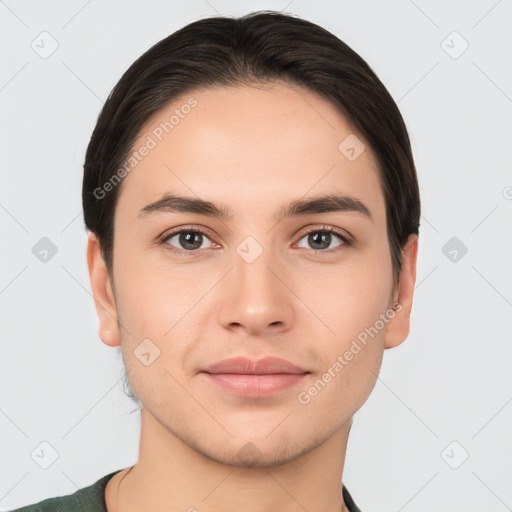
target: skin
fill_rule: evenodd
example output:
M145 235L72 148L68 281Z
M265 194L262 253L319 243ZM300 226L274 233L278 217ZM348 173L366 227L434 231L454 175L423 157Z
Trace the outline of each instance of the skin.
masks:
M126 176L115 212L113 283L109 277L96 236L90 232L87 251L89 272L99 320L99 334L105 345L121 346L130 384L142 403L139 460L130 472L119 472L107 485L106 496L108 511L208 511L242 510L249 511L346 511L340 492L351 417L364 403L375 384L384 349L397 346L407 338L416 272L417 235L411 235L403 251L403 265L398 287L393 286L384 197L378 179L377 162L369 146L355 161L349 161L337 147L354 130L330 103L305 90L281 84L254 87L220 88L195 91L154 115L143 128L135 147L191 95L199 104ZM267 398L237 397L208 382L199 370L224 358L242 355L257 359L266 356L281 357L311 372L300 385ZM357 197L370 209L372 220L357 212L330 212L274 221L275 211L294 200L335 191ZM226 204L236 215L228 221L187 213L161 213L138 219L139 209L161 198L166 191ZM350 346L351 342L390 308L396 300L402 307L384 327L306 406L297 401L298 392L308 389ZM205 228L208 233L200 248L180 256L165 248L187 251L176 236L160 243L159 236L179 226ZM334 234L324 245L337 250L325 255L307 237L327 225L340 228L354 237L356 244L348 247ZM147 367L134 356L134 349L147 337L160 349L160 356ZM264 250L254 262L248 264L235 250L247 236L252 236ZM248 443L254 444L252 460L238 452Z

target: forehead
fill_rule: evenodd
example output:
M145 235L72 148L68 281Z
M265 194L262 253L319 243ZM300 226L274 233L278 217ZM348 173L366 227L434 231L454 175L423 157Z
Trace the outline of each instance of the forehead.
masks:
M191 91L154 114L143 126L134 145L135 152L144 146L150 147L125 177L117 208L130 215L167 193L178 193L230 205L230 209L239 213L255 214L255 206L263 214L277 200L280 205L287 197L291 200L323 193L348 194L364 200L376 216L386 213L379 180L377 161L368 145L356 135L349 123L331 103L302 88L281 84L215 88Z

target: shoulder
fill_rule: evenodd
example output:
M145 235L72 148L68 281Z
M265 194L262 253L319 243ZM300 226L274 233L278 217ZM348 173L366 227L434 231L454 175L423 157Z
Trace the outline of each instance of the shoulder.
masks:
M37 503L31 504L8 512L107 512L104 495L105 489L108 482L119 471L115 471L104 476L92 484L68 495L49 498L43 500Z

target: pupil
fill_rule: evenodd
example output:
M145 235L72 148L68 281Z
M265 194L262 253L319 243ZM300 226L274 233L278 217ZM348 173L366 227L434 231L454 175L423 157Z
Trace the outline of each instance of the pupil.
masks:
M187 232L189 233L185 233L181 234L180 239L180 243L184 248L191 249L195 249L200 247L201 245L201 241L200 237L203 236L199 233ZM193 241L195 237L199 237L199 242L194 243ZM187 244L192 244L192 248L188 247L187 248Z
M322 240L323 239L324 244L323 245L324 247L328 247L329 245L331 234L329 233L317 233L310 235L310 240L314 241L313 242L313 245L320 243L320 245L322 245L322 241L318 242L318 240L319 236ZM325 244L326 240L328 242Z

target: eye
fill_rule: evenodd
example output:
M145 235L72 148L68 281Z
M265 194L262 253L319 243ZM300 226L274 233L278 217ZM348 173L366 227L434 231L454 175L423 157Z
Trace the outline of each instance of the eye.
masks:
M213 246L212 242L210 241L205 232L202 231L197 229L183 229L166 235L162 240L162 242L172 246L174 248L179 252L194 252L200 249L208 248ZM206 247L202 244L206 241L210 242Z
M324 226L310 231L303 234L298 243L299 247L311 249L316 252L328 253L335 252L353 244L351 237L338 228L330 226ZM192 228L183 228L167 234L162 237L161 242L166 245L169 250L182 254L199 252L200 249L207 249L212 248L216 245L209 238L207 233L201 229L196 227ZM309 247L301 245L303 239ZM332 244L337 241L333 247Z
M318 252L327 252L336 251L339 247L351 245L351 240L338 229L330 226L325 226L320 229L311 230L303 236L302 235L301 241L305 239L307 244L311 247L305 247L306 248L310 248ZM335 243L338 238L338 243L329 249L329 247L333 241L333 235ZM299 245L299 247L304 247L304 246Z

